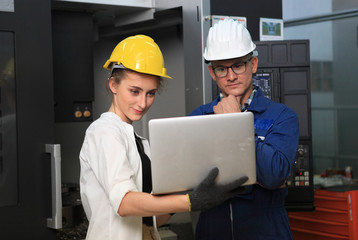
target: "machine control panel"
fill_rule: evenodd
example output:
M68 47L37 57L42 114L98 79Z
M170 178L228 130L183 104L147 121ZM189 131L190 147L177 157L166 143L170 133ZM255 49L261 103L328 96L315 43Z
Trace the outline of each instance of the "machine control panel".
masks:
M271 78L272 78L270 73L260 72L261 73L256 73L253 77L253 84L260 87L262 89L264 96L270 99L272 99L271 90L271 84L272 86L271 80L272 82Z
M311 180L310 171L310 163L309 159L310 159L309 149L309 145L298 145L298 147L296 159L291 173L288 179L287 184L289 187L309 187L310 185Z

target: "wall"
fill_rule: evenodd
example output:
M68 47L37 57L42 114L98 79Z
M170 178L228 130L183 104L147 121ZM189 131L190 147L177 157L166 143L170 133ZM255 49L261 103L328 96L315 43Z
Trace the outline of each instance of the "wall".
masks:
M298 19L315 19L308 23L300 23L294 26L285 27L285 39L309 39L311 44L312 94L312 130L314 171L318 174L329 168L344 168L352 165L353 171L358 168L358 144L355 137L358 133L358 128L354 123L358 121L358 98L356 93L358 74L354 70L358 64L358 46L357 42L358 26L358 2L353 0L340 1L336 0L303 1L283 0L283 16L285 23ZM340 17L344 11L351 11L344 18Z
M284 30L284 37L286 40L291 39L302 39L302 36L305 36L310 39L310 56L312 61L332 61L333 57L333 51L332 22L320 22L322 23L303 25L286 28ZM292 0L282 0L283 13L283 17L284 21L288 21L318 15L327 14L332 12L332 1L322 0L313 1L307 0L303 0L299 2ZM325 51L320 51L320 46L325 46Z
M259 41L259 25L260 17L265 18L271 18L282 19L282 0L269 0L271 1L263 0L248 1L226 0L211 0L211 15L218 15L239 16L247 18L247 27L250 32L251 36L254 41Z

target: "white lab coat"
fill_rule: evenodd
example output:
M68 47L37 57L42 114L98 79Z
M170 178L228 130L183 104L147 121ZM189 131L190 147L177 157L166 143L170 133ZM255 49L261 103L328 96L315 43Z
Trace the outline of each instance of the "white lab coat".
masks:
M142 191L142 171L141 160L135 142L133 126L121 120L119 116L111 112L106 112L101 115L101 117L92 123L87 130L80 154L80 163L81 167L80 182L81 197L83 206L89 222L89 226L86 239L89 240L125 240L129 239L134 240L142 240L142 217L131 216L127 217L121 217L117 212L123 198L128 191ZM143 143L145 150L149 157L149 145L147 139Z

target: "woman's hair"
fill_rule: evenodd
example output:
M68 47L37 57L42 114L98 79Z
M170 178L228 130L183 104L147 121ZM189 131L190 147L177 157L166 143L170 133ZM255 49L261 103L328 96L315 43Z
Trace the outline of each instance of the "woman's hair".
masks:
M111 90L109 89L108 82L111 77L113 77L116 84L120 84L121 80L126 76L127 72L137 72L130 69L116 68L114 69L113 69L111 73L109 78L108 79L106 86L107 91L110 93L111 93ZM158 92L159 94L161 90L164 86L164 84L165 80L162 77L153 75L150 75L157 77L158 87ZM144 74L143 72L142 74Z

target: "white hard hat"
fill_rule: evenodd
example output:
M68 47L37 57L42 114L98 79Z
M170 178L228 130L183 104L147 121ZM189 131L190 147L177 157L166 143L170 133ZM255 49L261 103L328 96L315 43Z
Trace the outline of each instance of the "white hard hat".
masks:
M252 52L256 47L251 38L250 34L243 24L238 22L231 19L225 19L220 21L210 28L207 39L206 47L203 55L206 61L220 60L237 58L242 57Z

